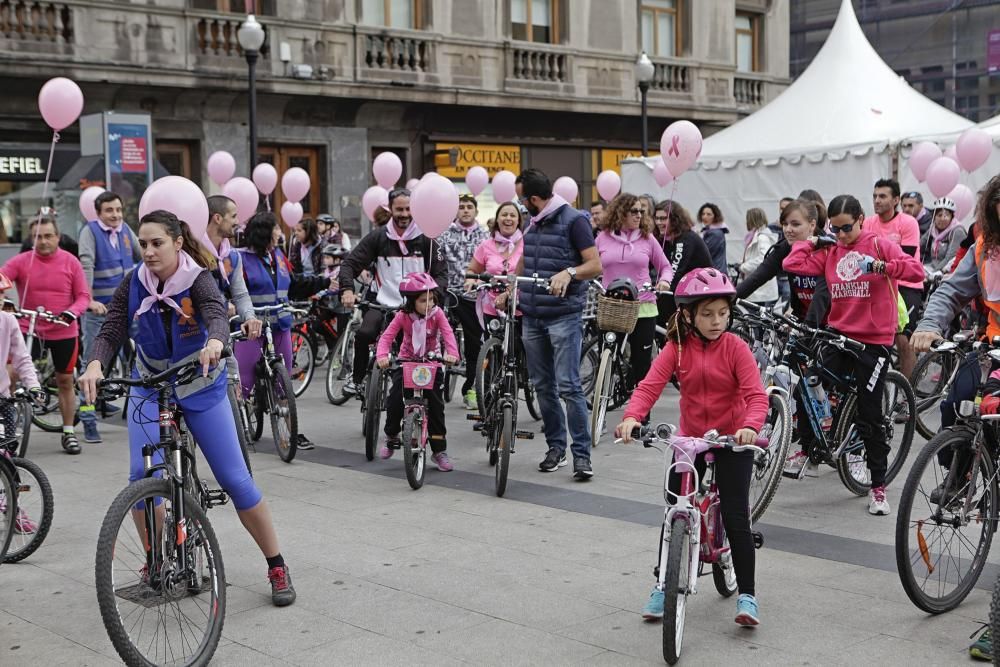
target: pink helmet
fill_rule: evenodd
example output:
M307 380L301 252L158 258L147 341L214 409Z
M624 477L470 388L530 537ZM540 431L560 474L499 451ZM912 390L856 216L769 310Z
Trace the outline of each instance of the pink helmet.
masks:
M737 293L728 276L714 268L697 268L684 275L679 282L674 293L674 299L677 304L690 304L710 297L722 297L731 298Z
M399 292L403 296L417 295L424 292L437 289L438 285L432 276L425 272L417 272L406 275L399 285Z

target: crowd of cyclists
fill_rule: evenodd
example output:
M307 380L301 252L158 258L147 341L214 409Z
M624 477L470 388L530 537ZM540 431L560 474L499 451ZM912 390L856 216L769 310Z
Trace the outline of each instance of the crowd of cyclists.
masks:
M776 224L758 207L746 212L746 232L738 262L725 239L731 232L718 205L706 202L697 212L701 230L681 203L624 192L588 215L560 197L543 171L526 168L517 179L517 199L500 204L486 226L479 221L477 198L462 194L455 222L441 237L428 238L413 219L408 189L393 189L372 231L353 243L331 215L301 222L289 247L273 212L257 212L240 228L235 202L221 195L208 196L209 222L203 238L193 239L187 224L166 210L145 214L133 230L124 221L121 196L104 192L80 236L79 259L60 247L59 223L45 211L31 224L35 247L0 266L4 287L16 287L22 308L51 310L58 321L38 324L35 356L51 354L63 425L62 448L71 455L82 452L74 424L82 420L85 442L100 442L95 413L117 409L101 402L100 384L131 345L131 373L152 374L186 360L201 364L201 377L174 390L189 429L266 561L274 605L290 605L296 596L268 508L244 458L226 391L227 365L236 364L245 399L255 385L264 322L289 372L293 371L292 312L274 308L310 298L332 299L336 334L355 328L345 395L360 397L371 365L391 371L380 457L389 460L399 448L404 401L410 394L392 360L439 358L447 365L465 361L460 396L469 412L482 409L475 382L477 363L492 322L505 316L510 289L481 289L490 276L522 275L539 279L518 287L519 330L546 446L538 470L550 474L572 461L575 480L592 480L592 398L584 337L601 334L587 315L595 298L634 301L623 384L628 401L614 435L627 444L671 385L680 391L680 433L697 437L714 430L748 446L766 435L771 413L760 360L735 327L749 304L782 320L851 340L856 347L809 341L816 365L847 379L857 397L852 427L860 443L869 514L883 517L892 511L886 496L891 452L889 421L912 420L911 408L888 414L886 377L893 368L910 378L918 357L971 320L991 342L1000 331L1000 175L984 187L970 230L957 221L955 202L941 197L924 212L918 192L902 195L897 181L882 178L873 185L872 216L854 195L837 195L827 203L813 190L780 201ZM750 503L756 457L722 449L714 454L723 523L730 543L738 590L736 623L758 625ZM144 475L143 445L158 438L155 398L135 390L127 408L131 482ZM792 450L778 464L789 478L816 464L816 434L800 390L788 398L797 417ZM445 375L439 376L428 396L429 442L437 470L451 472L445 417ZM977 355L968 355L940 409L943 427L954 423L958 404L975 398L984 381ZM16 335L7 349L16 382L38 391L39 381L26 366ZM664 591L657 585L642 612L648 621L663 617ZM936 491L938 503L955 492L963 475L951 473ZM941 456L941 467L968 465L963 457ZM0 372L0 394L9 395L12 378ZM977 641L978 654L992 650L988 633ZM14 316L0 312L0 325L13 332ZM315 446L303 435L295 434L299 450ZM997 411L998 400L983 400L981 410ZM233 328L242 334L227 358ZM1000 363L993 362L991 377L1000 381ZM913 216L899 208L906 199ZM694 465L704 471L703 454Z

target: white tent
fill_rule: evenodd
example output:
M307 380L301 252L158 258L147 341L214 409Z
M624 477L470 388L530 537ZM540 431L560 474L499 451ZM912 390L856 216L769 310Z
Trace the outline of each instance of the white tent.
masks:
M851 193L867 205L874 180L892 174L892 155L904 141L914 136L960 132L973 123L930 101L889 68L870 45L858 22L850 0L844 0L830 36L806 71L776 99L746 118L706 139L698 165L675 181L677 187L659 188L651 176L656 158L626 161L623 165L623 190L638 193L654 193L659 198L674 197L694 213L704 201L716 202L731 222L731 259L739 249L745 211L756 206L776 217L778 200L812 187L828 200L840 193Z

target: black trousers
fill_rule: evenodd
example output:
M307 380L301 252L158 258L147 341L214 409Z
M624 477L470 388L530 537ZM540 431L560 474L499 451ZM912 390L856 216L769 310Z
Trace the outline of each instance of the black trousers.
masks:
M431 391L424 391L423 396L427 402L428 434L429 442L433 453L438 453L446 450L447 444L446 440L445 409L443 390L443 380L444 374L439 370L435 382L435 388ZM386 423L384 429L385 434L391 438L398 437L402 427L402 420L404 412L404 398L411 398L414 391L403 388L402 368L396 368L391 373L392 384L388 396L386 406Z
M482 344L483 330L476 313L476 302L463 298L459 298L457 306L451 311L462 326L464 338L464 353L466 369L466 376L461 391L463 395L474 387L475 377L474 367L478 359Z
M652 357L652 349L657 319L656 317L643 317L638 319L633 332L629 335L630 361L629 387L634 388L644 379L650 368Z
M369 357L369 346L376 342L383 329L384 321L384 314L381 310L369 309L365 313L361 324L355 334L354 364L352 370L353 381L357 384L363 382L366 373Z

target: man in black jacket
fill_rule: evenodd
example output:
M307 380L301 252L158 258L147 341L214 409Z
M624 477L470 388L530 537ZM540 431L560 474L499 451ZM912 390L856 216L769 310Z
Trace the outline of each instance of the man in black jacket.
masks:
M434 243L414 225L410 211L410 192L405 189L396 189L389 193L389 203L392 217L388 224L373 230L356 245L341 265L339 276L342 306L352 309L357 299L354 290L354 281L366 268L372 272L373 278L368 299L388 308L397 309L405 303L399 292L399 283L410 273L427 271L441 287L447 285L447 266L442 249ZM355 396L367 370L369 345L376 341L382 330L385 319L382 311L369 308L355 336L355 351L352 380L345 384L343 393Z

